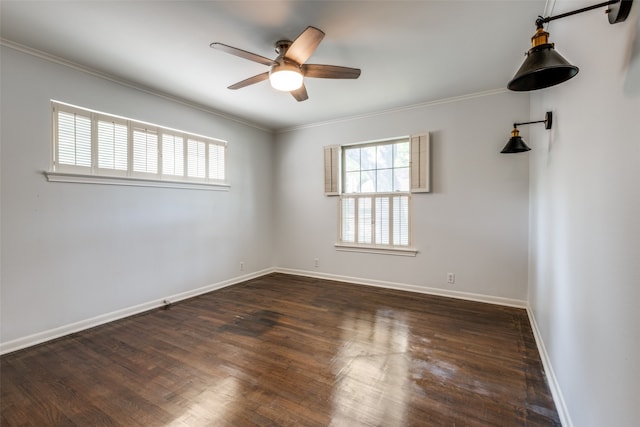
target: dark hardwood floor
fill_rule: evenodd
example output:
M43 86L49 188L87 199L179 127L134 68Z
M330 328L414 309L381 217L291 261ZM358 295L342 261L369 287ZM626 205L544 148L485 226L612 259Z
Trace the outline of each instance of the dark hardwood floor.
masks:
M1 421L2 426L36 425L121 426L212 426L287 425L312 426L560 426L525 310L281 274L271 274L160 309L108 324L0 357Z

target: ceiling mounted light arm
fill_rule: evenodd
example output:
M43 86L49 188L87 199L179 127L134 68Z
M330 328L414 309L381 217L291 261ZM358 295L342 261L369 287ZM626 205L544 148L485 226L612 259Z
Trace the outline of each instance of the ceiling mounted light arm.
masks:
M541 89L559 84L572 78L579 72L578 67L572 65L555 50L555 44L548 41L549 33L543 30L544 24L552 21L599 8L608 6L607 13L610 24L622 22L628 17L633 0L612 0L558 15L544 18L539 16L536 22L537 31L531 39L532 45L524 62L513 78L508 84L508 89L515 91L528 91Z
M553 121L553 116L551 111L547 111L545 115L545 119L543 120L525 122L513 123L513 129L511 132L511 137L505 146L500 153L516 153L529 151L530 149L522 139L519 134L517 126L541 123L545 123L545 129L551 129Z

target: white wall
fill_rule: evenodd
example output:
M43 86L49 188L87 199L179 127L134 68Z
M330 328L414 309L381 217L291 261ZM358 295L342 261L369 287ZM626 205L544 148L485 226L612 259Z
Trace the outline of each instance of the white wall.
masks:
M553 23L549 30L559 52L580 68L579 74L568 82L532 94L531 119L540 119L546 110L554 110L555 125L550 132L540 128L531 129L531 240L529 300L571 421L574 426L637 426L640 419L640 238L640 139L638 127L640 120L640 26L637 19L640 6L636 0L630 18L622 24L610 25L603 13L591 12ZM557 2L554 14L581 7L590 2Z
M509 138L512 122L529 118L529 99L527 95L499 92L488 95L406 109L399 111L290 130L278 134L276 148L276 266L310 273L397 283L419 289L442 289L525 301L526 295L528 236L528 162L526 158L510 157L498 153ZM414 195L414 240L419 252L416 257L408 257L336 251L338 198L323 195L323 146L367 141L423 132L430 131L432 154L432 193ZM447 271L456 274L456 285L446 285ZM314 268L314 258L319 258L320 268Z
M273 266L272 247L273 134L194 108L137 90L2 46L1 117L1 207L1 343L5 343L134 306L189 291ZM228 141L230 192L225 192L47 182L42 172L49 169L51 132L50 98L61 101ZM245 261L245 271L238 270L240 261Z

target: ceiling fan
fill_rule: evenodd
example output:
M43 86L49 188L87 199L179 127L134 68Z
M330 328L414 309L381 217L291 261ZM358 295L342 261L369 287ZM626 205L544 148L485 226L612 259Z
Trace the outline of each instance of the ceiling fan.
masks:
M314 52L326 34L317 28L309 26L292 42L288 40L276 41L275 48L278 55L274 60L253 53L217 42L211 43L211 47L242 58L271 67L269 71L253 76L229 86L228 89L236 90L269 79L273 87L278 90L290 92L298 102L308 99L307 91L303 81L303 77L318 78L345 79L356 79L360 76L361 70L356 68L319 64L304 64Z

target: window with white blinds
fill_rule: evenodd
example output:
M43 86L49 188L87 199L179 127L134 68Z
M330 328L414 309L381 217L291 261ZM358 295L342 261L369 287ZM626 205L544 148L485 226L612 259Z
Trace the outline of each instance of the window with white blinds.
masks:
M128 131L126 122L124 122L106 117L98 117L97 124L98 168L103 169L126 172L128 168Z
M342 193L340 201L340 214L341 224L340 243L360 245L390 247L409 247L410 243L409 217L410 183L410 141L408 137L396 140L348 146L342 147Z
M81 108L53 101L52 105L53 119L53 142L52 175L57 173L78 174L100 177L123 177L135 180L183 182L226 186L226 163L227 144L223 141L218 140Z
M411 235L411 192L429 192L429 145L428 134L390 140L344 146L329 146L324 148L325 178L325 195L339 195L339 237L336 246L340 248L366 248L387 251L403 251L415 255Z
M57 117L57 131L55 135L57 140L57 160L58 164L82 168L90 168L92 164L92 124L89 115L71 111L59 111Z
M359 195L342 195L340 200L341 222L341 243L383 246L408 247L410 243L409 234L409 206L410 198L408 194L399 195L393 194Z

